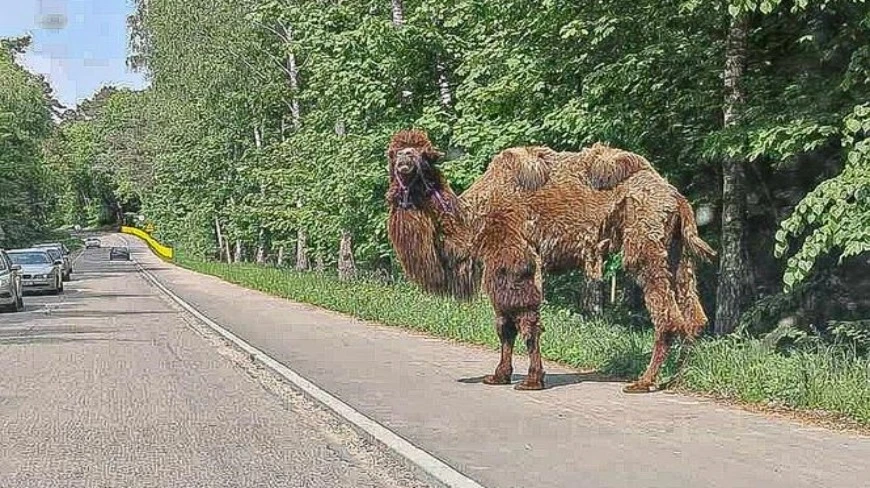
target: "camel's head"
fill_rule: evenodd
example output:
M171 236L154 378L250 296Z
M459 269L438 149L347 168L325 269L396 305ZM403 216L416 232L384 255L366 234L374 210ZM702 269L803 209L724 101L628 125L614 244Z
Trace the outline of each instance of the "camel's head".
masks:
M434 164L444 155L435 149L425 132L418 130L403 130L393 135L386 152L389 163L389 169L391 181L397 187L395 193L396 203L406 209L419 205L426 196L434 194L441 198L441 182Z
M418 130L405 130L395 133L391 139L386 153L390 163L391 176L402 180L407 183L416 178L429 176L434 170L434 164L444 155L435 149L425 132Z

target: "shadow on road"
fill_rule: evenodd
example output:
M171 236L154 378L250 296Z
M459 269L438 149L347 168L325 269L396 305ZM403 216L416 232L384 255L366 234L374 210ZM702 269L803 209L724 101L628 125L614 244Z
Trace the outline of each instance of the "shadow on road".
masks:
M545 380L546 384L546 389L556 388L586 382L617 383L622 383L626 381L617 377L606 375L596 372L591 372L587 373L564 373L546 374ZM482 384L484 376L475 376L477 377L462 378L456 381L461 383L472 384ZM526 379L526 375L520 375L514 374L511 381L515 383Z

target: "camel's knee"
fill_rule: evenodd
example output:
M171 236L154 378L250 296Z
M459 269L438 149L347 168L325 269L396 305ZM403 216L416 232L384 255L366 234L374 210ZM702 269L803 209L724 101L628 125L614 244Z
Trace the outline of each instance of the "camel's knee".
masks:
M685 323L683 332L685 336L693 338L700 334L707 323L708 319L698 295L696 281L694 271L690 262L683 262L678 269L676 275L676 287L675 292L677 301L680 307Z
M499 337L504 341L513 343L517 336L518 332L516 323L512 318L500 315L496 319L496 330Z
M532 341L537 341L543 331L540 321L540 317L538 311L528 311L518 314L516 320L520 334L527 345Z
M510 256L517 253L505 253L496 259L490 260L487 264L484 279L486 290L494 307L498 312L511 315L531 310L537 310L542 302L543 294L538 277L538 266L533 256Z
M643 290L645 305L656 329L665 332L682 332L687 330L686 321L676 299L670 279L665 268L661 269L645 270L641 272L639 281Z

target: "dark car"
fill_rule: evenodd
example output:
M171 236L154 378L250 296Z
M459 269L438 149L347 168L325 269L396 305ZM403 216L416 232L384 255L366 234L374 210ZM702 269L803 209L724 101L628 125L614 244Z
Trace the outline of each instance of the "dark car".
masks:
M125 246L126 247L112 247L110 251L109 258L111 260L123 260L130 261L130 253L129 249Z
M12 263L5 251L0 250L0 310L5 311L18 312L24 308L23 297L23 291L20 272L22 266Z

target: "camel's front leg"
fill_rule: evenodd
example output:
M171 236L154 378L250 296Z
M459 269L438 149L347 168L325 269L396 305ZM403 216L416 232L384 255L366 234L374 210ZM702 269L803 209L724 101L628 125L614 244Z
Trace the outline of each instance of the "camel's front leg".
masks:
M501 359L493 375L487 375L482 382L489 385L499 385L510 384L513 372L512 361L513 350L517 333L516 323L513 318L502 315L496 317L496 328L501 344Z
M527 377L514 387L518 390L540 390L545 388L544 379L545 374L543 368L540 350L540 338L542 330L538 311L529 311L518 314L517 321L528 351L530 364Z

